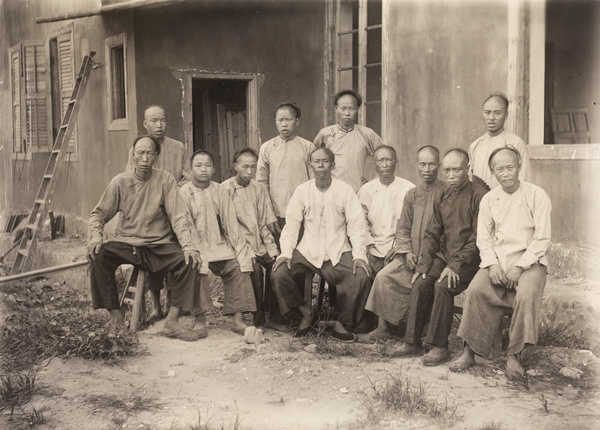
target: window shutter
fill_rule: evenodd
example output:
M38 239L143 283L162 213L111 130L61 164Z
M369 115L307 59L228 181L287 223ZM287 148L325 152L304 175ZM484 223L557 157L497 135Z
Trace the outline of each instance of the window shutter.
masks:
M69 103L72 91L74 87L74 61L73 54L72 33L57 35L58 60L58 64L60 80L60 95L62 111L61 118L63 118ZM74 128L73 133L66 151L69 153L76 153L76 128Z
M48 102L46 56L45 47L43 43L33 42L23 42L24 73L25 117L25 137L29 151L47 151L49 147L50 127L48 119Z
M24 153L25 148L22 136L22 112L21 105L22 93L21 95L22 87L21 83L22 77L21 50L21 44L10 48L11 81L12 85L12 106L13 144L13 153Z

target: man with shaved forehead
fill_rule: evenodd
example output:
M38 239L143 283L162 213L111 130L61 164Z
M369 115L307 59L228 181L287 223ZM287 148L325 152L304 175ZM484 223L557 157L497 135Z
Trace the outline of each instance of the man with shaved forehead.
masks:
M433 347L423 358L423 364L427 366L435 366L450 360L451 356L447 346L453 317L454 297L464 291L477 271L480 260L476 243L477 223L480 201L487 191L484 186L468 180L469 156L463 149L453 148L446 153L442 162L442 170L449 186L440 196L433 206L433 216L428 223L413 277L408 320L404 343L401 348L393 352L391 356L404 357L422 354L421 338L425 323L429 320L425 342Z
M514 147L519 153L522 161L520 177L521 180L529 180L530 172L530 166L525 142L518 136L506 130L504 126L509 113L508 109L509 105L508 98L502 93L497 92L489 95L485 100L482 107L482 111L483 121L487 132L472 143L469 148L469 156L471 160L469 175L479 177L492 189L500 185L488 167L488 161L491 153L496 149L510 145Z
M477 231L477 243L481 257L480 268L467 290L462 320L458 333L465 341L464 354L449 367L453 371L462 371L475 364L475 354L488 358L501 355L501 322L507 310L513 309L507 353L506 374L509 379L523 377L524 373L520 360L522 351L537 342L542 296L546 280L547 265L546 252L550 242L551 228L551 203L545 191L533 184L519 180L521 165L520 153L510 146L493 151L489 159L489 168L501 185L484 196L481 201Z

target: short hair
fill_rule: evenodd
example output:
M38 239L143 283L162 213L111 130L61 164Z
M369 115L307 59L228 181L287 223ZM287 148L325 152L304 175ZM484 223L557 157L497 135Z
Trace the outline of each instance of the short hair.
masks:
M428 150L435 154L439 163L440 156L440 152L438 148L434 146L430 145L424 145L417 150L417 156L421 151Z
M190 165L193 165L193 162L196 156L201 155L206 155L210 158L212 163L214 164L214 158L212 154L208 151L201 149L195 151L190 158Z
M342 97L346 95L350 95L354 97L357 101L357 105L359 108L362 104L362 98L359 94L352 90L348 89L340 91L334 96L334 106L337 106L338 100Z
M377 152L384 149L390 151L393 155L394 159L398 160L397 159L397 154L396 150L392 147L388 145L382 145L375 149L375 150L373 153L373 158Z
M324 146L320 147L319 147L311 151L309 160L312 161L312 157L314 153L320 150L323 150L327 155L331 163L334 163L335 161L335 156L333 152L328 148Z
M444 157L444 158L448 155L453 152L456 152L462 155L468 164L469 164L470 160L468 153L464 150L460 148L452 148L445 152Z
M492 166L492 161L496 154L503 150L508 150L512 152L516 155L518 164L520 165L521 163L521 156L517 149L513 146L509 144L505 145L505 146L497 148L491 153L489 158L488 160L488 164L489 168L493 171Z
M153 138L149 136L145 135L141 135L143 136L138 136L134 141L132 147L133 151L135 148L138 142L142 139L147 138L151 140L155 145L156 153L157 157L160 154L161 150L161 146L159 142Z
M509 105L509 101L507 96L504 93L500 92L492 92L494 93L490 93L484 101L482 105L483 106L489 100L493 98L497 98L501 99L505 106L505 110L508 110Z
M257 161L259 157L257 154L254 149L247 147L236 151L233 157L233 163L237 163L238 158L242 155L244 154L248 154L253 156Z
M166 109L161 105L155 104L150 104L152 105L148 105L144 110L144 119L145 119L147 111L152 108L158 108L162 109L165 114L165 116L168 120L168 114Z
M274 117L276 117L278 111L283 108L288 108L296 112L296 118L300 118L301 116L301 110L294 102L290 101L291 102L284 102L278 105L275 110L274 113Z

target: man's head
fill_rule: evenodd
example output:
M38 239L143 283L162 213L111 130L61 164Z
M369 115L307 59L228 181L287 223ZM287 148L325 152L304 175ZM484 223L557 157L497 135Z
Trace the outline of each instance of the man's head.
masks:
M492 152L489 158L489 167L502 187L505 192L512 193L519 188L519 176L521 164L520 163L520 154L513 146L506 146L504 147L498 148Z
M508 99L503 93L493 93L484 101L482 111L483 119L486 129L491 136L495 136L503 131L505 122L508 115L508 106L509 104Z
M351 90L344 90L337 93L334 97L334 106L336 110L336 117L339 125L346 129L350 128L355 124L358 110L362 104L362 99L360 95Z
M132 146L132 158L137 174L144 174L150 172L161 150L160 144L152 138L148 136L141 136L136 138Z
M392 146L382 145L376 149L373 155L373 159L376 172L380 179L388 179L394 177L396 165L397 165L397 157L395 149Z
M437 179L440 166L440 156L439 151L436 147L429 145L425 145L418 150L417 155L417 169L420 177L424 184L431 184Z
M281 104L276 108L275 115L276 126L281 137L287 140L291 138L295 135L295 131L300 122L301 112L300 108L292 102L286 102Z
M214 159L210 152L203 150L196 150L191 157L191 165L192 179L195 185L202 184L206 184L210 182L215 172Z
M256 173L257 168L258 156L254 150L250 148L244 148L236 152L233 158L234 169L236 170L238 182L242 185L247 186L254 177Z
M467 152L458 148L453 148L446 152L442 162L442 169L449 187L456 189L461 187L468 179L468 175L469 157Z
M160 106L156 105L152 105L147 108L144 113L144 120L143 125L147 132L149 136L161 142L164 138L167 130L167 115L165 109Z
M331 177L331 172L335 165L335 157L332 151L325 147L324 147L313 150L310 156L310 165L316 179L325 179Z

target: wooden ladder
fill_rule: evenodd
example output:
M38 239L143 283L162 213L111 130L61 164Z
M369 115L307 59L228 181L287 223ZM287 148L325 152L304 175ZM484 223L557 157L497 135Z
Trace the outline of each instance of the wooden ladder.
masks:
M147 274L144 270L139 269L138 267L134 266L120 299L120 304L121 308L125 304L132 306L132 314L129 327L131 331L137 331L137 329L143 306L145 281Z
M92 58L96 52L92 52L84 58L79 72L58 133L56 138L32 209L10 274L15 275L30 269L34 252L48 209L48 205L57 181L57 172L63 161L76 121L79 109L92 68Z

